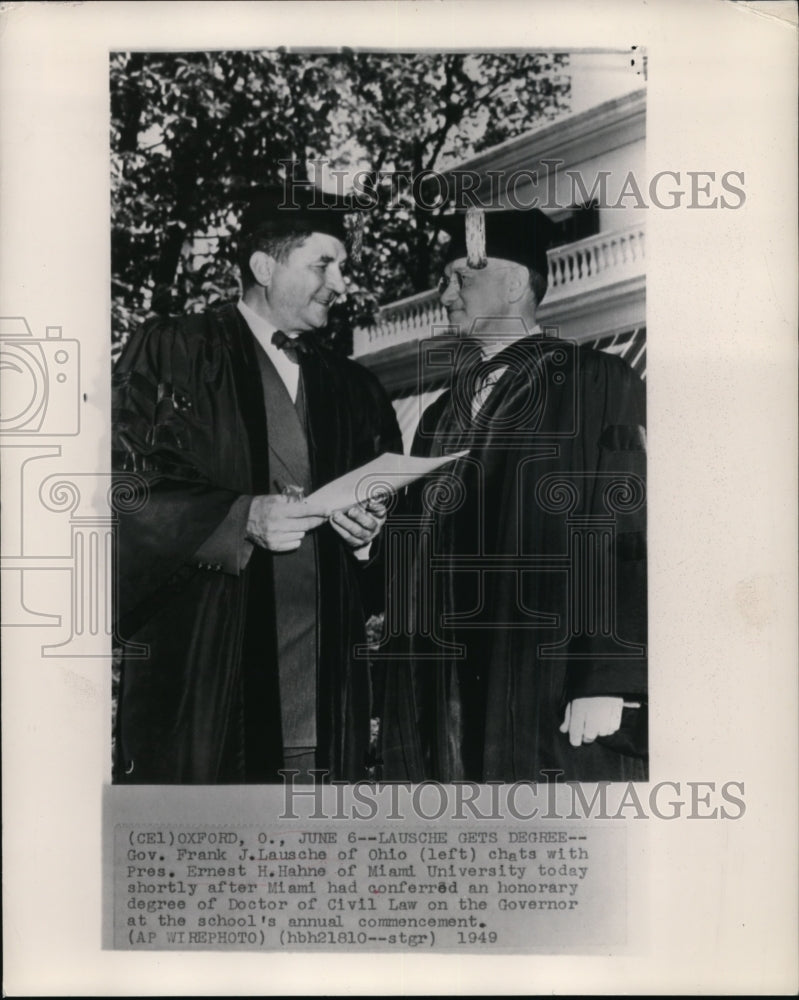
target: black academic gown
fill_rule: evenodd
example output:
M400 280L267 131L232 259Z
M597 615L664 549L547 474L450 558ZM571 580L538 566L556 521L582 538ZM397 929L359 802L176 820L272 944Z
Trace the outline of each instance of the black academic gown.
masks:
M150 323L126 345L114 374L113 462L121 486L132 472L146 492L145 503L130 495L119 507L116 562L116 621L123 654L116 736L115 781L152 783L205 783L274 781L282 764L282 752L272 555L256 547L245 571L237 576L197 562L195 554L225 518L238 496L273 492L263 391L253 335L233 305L196 315ZM364 640L363 568L328 524L317 530L318 588L317 763L335 778L353 780L363 777L369 735L370 681L366 661L354 656L354 646ZM402 450L393 409L376 379L362 367L331 352L311 337L302 365L312 482L316 488L387 450Z
M559 772L563 780L626 780L646 777L646 621L644 393L640 379L622 359L557 340L527 336L497 355L491 364L507 367L475 418L470 405L479 376L479 346L462 342L453 386L423 414L414 445L415 454L443 454L466 448L470 453L421 490L411 491L405 512L430 541L431 560L416 552L409 574L410 631L388 647L382 749L385 778L401 780L544 780L543 770ZM558 730L566 704L575 697L617 695L642 704L642 710L626 709L619 735L574 749ZM423 636L418 624L424 617L419 595L426 595L433 633Z

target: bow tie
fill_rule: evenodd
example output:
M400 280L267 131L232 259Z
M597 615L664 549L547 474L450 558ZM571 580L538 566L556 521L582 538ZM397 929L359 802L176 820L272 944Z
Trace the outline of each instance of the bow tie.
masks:
M271 340L272 344L285 353L286 357L296 364L299 364L299 356L308 353L308 346L300 337L292 338L288 336L285 332L278 330L273 333Z

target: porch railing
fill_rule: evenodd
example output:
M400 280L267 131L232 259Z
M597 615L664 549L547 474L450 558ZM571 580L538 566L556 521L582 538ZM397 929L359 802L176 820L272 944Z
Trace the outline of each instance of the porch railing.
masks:
M640 224L603 233L548 251L548 272L549 286L545 302L547 309L547 322L557 321L557 311L553 312L551 307L564 304L573 297L610 286L616 283L645 273L645 228ZM432 289L392 303L380 309L374 325L355 329L353 339L353 356L357 357L397 345L429 337L436 331L447 327L447 316L436 291Z

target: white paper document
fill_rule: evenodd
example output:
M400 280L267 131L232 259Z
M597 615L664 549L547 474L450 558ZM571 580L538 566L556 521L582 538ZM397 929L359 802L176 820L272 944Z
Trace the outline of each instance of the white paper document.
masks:
M320 488L307 498L308 502L326 507L329 512L347 508L355 504L380 499L439 469L443 466L468 454L467 450L444 456L433 458L414 457L388 452Z

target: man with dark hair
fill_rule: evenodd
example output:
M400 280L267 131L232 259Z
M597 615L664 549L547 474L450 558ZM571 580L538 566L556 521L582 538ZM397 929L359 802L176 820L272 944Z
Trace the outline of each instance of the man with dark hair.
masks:
M365 778L371 707L367 663L355 653L366 637L361 584L386 513L378 504L331 514L303 498L319 487L386 451L401 451L401 439L391 405L374 375L324 346L316 333L325 327L332 302L344 293L346 201L326 196L324 208L306 192L288 201L282 188L272 188L254 197L240 221L239 254L243 290L240 302L203 313L150 323L127 344L114 373L114 467L121 475L135 473L146 483L147 500L139 510L119 515L117 628L124 645L116 734L115 781L142 783L275 782L284 767L306 779L315 768L344 781Z
M453 236L439 291L450 321L464 337L453 349L452 386L422 414L413 453L434 456L468 449L468 453L417 492L410 505L418 523L419 538L404 608L392 611L412 624L387 658L382 752L385 778L456 780L543 780L543 771L558 772L564 780L645 779L646 628L644 395L641 380L622 359L541 334L535 315L547 285L548 220L539 210L471 212L446 219Z

